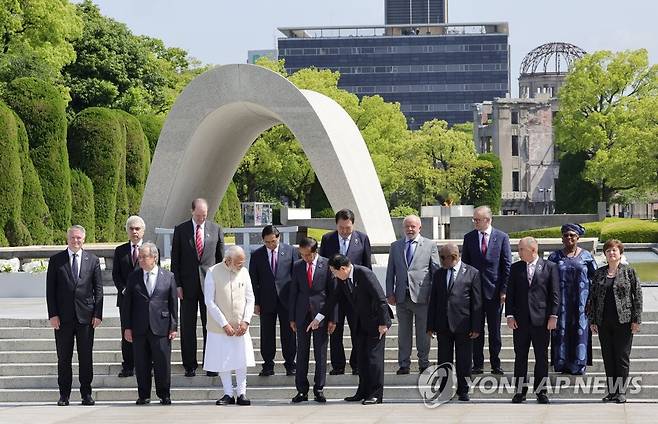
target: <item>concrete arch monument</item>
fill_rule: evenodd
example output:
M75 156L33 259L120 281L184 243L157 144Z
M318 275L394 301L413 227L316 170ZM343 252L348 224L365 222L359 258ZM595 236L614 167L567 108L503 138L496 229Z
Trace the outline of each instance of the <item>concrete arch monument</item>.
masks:
M154 227L170 228L189 217L190 202L197 197L206 197L209 203L209 215L213 216L240 162L255 139L264 131L278 124L285 124L299 140L333 208L351 208L357 217L356 227L368 233L372 243L387 243L396 239L381 187L364 140L352 119L335 101L317 92L299 89L281 75L259 66L237 64L216 67L195 78L177 99L165 121L152 162L143 197L140 213L147 223L147 238L155 239Z

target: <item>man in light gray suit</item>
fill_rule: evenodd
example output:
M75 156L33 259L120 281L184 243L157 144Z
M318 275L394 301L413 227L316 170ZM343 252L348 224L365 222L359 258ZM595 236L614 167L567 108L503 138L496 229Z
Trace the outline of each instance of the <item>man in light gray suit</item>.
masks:
M398 375L410 374L410 359L412 347L412 334L415 320L416 346L420 372L424 371L429 365L430 338L426 332L429 300L431 289L433 272L439 268L438 250L436 244L431 240L420 235L421 223L420 218L414 215L408 215L403 222L405 237L392 243L390 248L386 279L386 293L389 304L396 306L398 322L398 360L399 364Z

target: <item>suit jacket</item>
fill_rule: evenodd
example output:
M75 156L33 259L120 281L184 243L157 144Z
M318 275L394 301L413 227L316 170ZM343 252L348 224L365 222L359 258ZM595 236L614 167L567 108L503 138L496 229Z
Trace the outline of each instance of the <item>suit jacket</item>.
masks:
M439 333L448 331L455 333L481 332L483 303L481 283L479 271L473 267L462 262L461 267L451 287L446 286L448 269L442 268L434 274L432 289L428 311L428 319L427 330Z
M421 236L418 241L411 264L407 266L405 253L406 245L406 238L399 239L391 244L386 275L386 296L395 295L397 304L406 301L406 289L409 289L411 300L416 303L424 304L428 303L432 282L432 276L439 266L438 247L432 240Z
M378 326L385 325L390 328L393 314L388 304L383 290L373 271L364 266L353 265L353 293L350 293L347 283L334 279L335 289L331 291L330 295L321 312L329 321L333 320L328 313L333 310L338 303L350 302L354 311L353 318L353 326L356 332L361 331L373 336L379 335Z
M123 291L127 288L128 277L131 273L139 268L139 263L133 266L132 257L132 245L130 241L121 245L117 246L114 252L114 256L112 266L112 276L114 284L117 289L117 306L121 305L123 298Z
M318 256L317 263L313 277L312 288L308 286L306 270L308 264L302 259L296 261L293 266L292 277L292 283L290 288L289 309L289 320L295 322L300 329L305 323L306 313L310 313L312 319L324 307L327 298L332 289L332 283L333 277L329 269L327 258ZM337 311L334 309L330 315L330 319L336 320Z
M80 259L79 270L79 279L74 279L69 260L68 249L52 256L49 261L46 280L46 290L48 317L59 316L61 323L67 323L76 321L81 324L91 324L94 317L102 320L103 306L103 287L99 259L94 255L83 249Z
M479 232L476 230L471 231L464 236L462 251L462 261L476 268L480 273L483 289L484 297L488 300L497 299L502 294L506 293L508 277L510 272L511 260L511 248L508 235L493 227L487 248L486 255L482 255L479 239Z
M372 269L371 256L371 248L369 239L367 235L359 231L353 231L348 247L347 256L352 264L361 265L366 267ZM326 258L331 258L336 254L340 253L340 248L338 231L333 231L322 236L319 253L320 255Z
M559 275L559 269L557 264L539 258L535 270L531 284L529 284L527 276L527 263L523 261L517 261L511 267L505 306L505 316L513 316L519 325L546 326L550 315L558 315L560 298Z
M123 327L132 330L134 336L146 335L149 329L155 336L168 336L170 331L177 331L178 313L177 287L173 273L159 267L155 287L150 297L144 280L144 271L140 268L129 275L124 302Z
M279 243L276 267L276 275L273 274L268 257L267 247L262 246L255 250L250 257L249 269L255 300L255 304L260 306L261 312L268 313L276 312L277 303L281 303L287 310L289 306L289 299L290 287L292 280L292 271L294 262L299 259L299 255L298 250L287 244L283 243Z
M612 287L618 316L620 324L631 323L641 323L642 305L642 291L640 282L637 277L635 270L628 265L620 264L618 270L616 278ZM588 302L587 313L590 324L601 325L604 319L603 314L606 293L605 282L608 270L607 265L596 270L592 279Z
M191 219L175 227L172 241L171 260L171 269L175 276L177 286L182 287L184 291L192 290L192 295L202 290L203 280L209 267L223 260L223 233L221 227L207 219L204 228L204 247L201 259L197 255L195 236L195 229Z

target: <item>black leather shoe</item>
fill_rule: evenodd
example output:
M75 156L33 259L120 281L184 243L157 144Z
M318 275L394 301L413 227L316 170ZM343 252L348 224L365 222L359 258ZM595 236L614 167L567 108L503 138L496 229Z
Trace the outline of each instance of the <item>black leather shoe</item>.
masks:
M419 374L422 374L428 367L426 366L424 367L419 367Z
M491 372L491 374L496 375L504 375L504 371L500 368L493 368Z
M318 402L319 403L326 403L327 400L322 391L318 391L314 393L314 401Z
M227 405L231 405L235 404L235 399L231 396L225 394L224 396L216 401L216 405L221 406Z
M207 371L206 374L206 376L211 377L217 377L219 375L218 372Z
M288 368L286 371L286 376L295 376L296 374L296 369L294 368Z
M292 398L292 403L299 403L304 401L308 401L308 397L306 393L302 393L300 392Z
M458 394L458 400L461 401L466 402L470 401L470 397L468 393Z
M483 369L481 368L473 367L471 371L471 374L483 374Z
M400 367L396 372L397 375L406 375L410 374L410 369L407 367Z
M243 406L247 406L251 405L251 401L243 394L244 395L239 395L236 401L237 405Z
M548 404L551 402L546 394L547 393L539 393L535 396L537 396L537 402L541 404Z
M359 375L359 371L358 368L353 368L352 371L352 375Z
M343 375L345 372L345 370L343 369L332 369L329 374L332 375Z
M160 404L165 405L171 405L172 402L171 401L170 397L165 397L160 399Z
M262 377L271 376L275 375L274 374L274 370L272 369L263 369L258 375Z
M615 402L618 403L626 403L627 401L626 396L623 394L618 394L615 398Z
M382 399L380 398L372 397L374 398L367 398L362 401L362 405L367 405L380 404L382 403Z
M526 401L526 395L519 393L515 393L512 399L512 403L521 403L525 401Z
M617 395L613 393L609 393L609 394L605 396L602 400L605 403L612 402L616 400L616 397Z
M68 406L69 404L69 399L68 397L60 396L60 397L57 403L58 406Z
M122 369L118 374L117 376L120 378L124 378L134 376L134 372L131 370L126 369Z
M149 398L138 398L136 401L136 405L143 405L151 403Z
M82 396L82 400L81 405L86 406L91 406L95 405L95 402L93 398L89 393L88 395L86 395Z
M195 377L196 375L196 373L195 369L186 369L185 372L185 377Z
M363 396L361 396L357 394L357 395L346 397L343 399L347 402L358 402L363 400L364 399Z

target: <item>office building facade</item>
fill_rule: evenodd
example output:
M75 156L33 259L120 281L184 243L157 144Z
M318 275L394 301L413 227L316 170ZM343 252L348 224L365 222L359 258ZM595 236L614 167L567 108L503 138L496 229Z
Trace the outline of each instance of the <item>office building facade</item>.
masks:
M385 0L385 25L423 24L447 23L447 0Z

